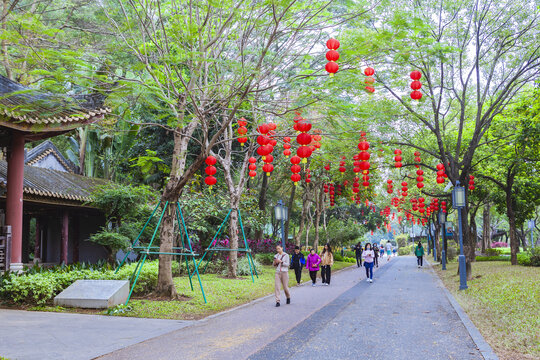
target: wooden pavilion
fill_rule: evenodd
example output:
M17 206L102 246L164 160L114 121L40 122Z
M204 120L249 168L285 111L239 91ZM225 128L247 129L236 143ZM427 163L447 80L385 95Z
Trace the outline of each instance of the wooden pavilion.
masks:
M69 179L72 175L60 175L53 171L46 176L33 176L35 190L29 184L30 178L25 179L25 171L30 175L34 171L25 165L25 143L44 139L66 133L78 127L97 122L103 119L110 109L103 107L104 97L100 95L80 96L68 96L48 93L29 88L0 75L0 145L7 159L6 167L5 224L0 235L0 264L4 258L4 270L20 271L23 267L23 198L26 191L27 197L45 195L48 191L51 195L64 193L68 198L62 201L72 201L73 207L82 204L82 197L78 199L72 193L78 191L73 188L66 192L69 187ZM67 261L67 234L69 227L67 212L62 212L62 253L61 258ZM65 189L62 191L51 191L50 188ZM42 181L41 188L35 182ZM49 211L42 206L40 211ZM83 180L74 181L80 185Z

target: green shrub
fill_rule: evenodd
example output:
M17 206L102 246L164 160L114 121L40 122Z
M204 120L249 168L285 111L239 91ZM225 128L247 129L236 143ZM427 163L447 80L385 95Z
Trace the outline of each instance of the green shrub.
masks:
M69 267L60 267L55 270L29 274L16 275L12 274L3 280L2 286L0 289L0 297L19 303L38 304L43 304L51 300L59 293L77 280L88 279L99 280L129 280L136 267L136 262L123 267L115 274L113 270L92 270L88 269L74 270L65 270ZM157 285L158 271L158 260L153 261L147 261L141 271L136 285L134 289L134 293L145 293L150 291ZM178 262L173 262L173 271L178 271Z
M411 250L410 247L404 246L406 247L402 247L398 248L398 255L402 256L411 254Z
M495 248L487 248L485 252L486 256L497 256L501 255L503 251L501 249Z
M255 254L254 259L264 265L271 265L273 264L274 254L270 253L258 253L260 254ZM291 261L292 259L292 254L291 256Z
M344 257L339 254L334 254L334 261L338 261L342 262L344 261Z
M510 257L508 256L501 255L497 256L476 256L476 261L482 262L483 261L510 261Z
M238 262L237 273L237 275L244 276L250 276L251 274L250 266L248 258L246 256L241 258ZM262 265L255 259L253 259L253 263L254 263L257 274L262 274L263 270L264 270Z
M517 260L519 265L526 266L531 266L531 258L529 253L527 252L517 253Z
M530 249L526 252L522 252L517 254L518 264L525 266L532 266L539 267L540 265L540 247L535 247L534 249Z
M354 258L355 260L356 256L355 251L346 251L344 254L344 256L350 258Z
M447 258L450 262L450 260L454 260L457 256L458 252L456 248L452 247L447 247Z

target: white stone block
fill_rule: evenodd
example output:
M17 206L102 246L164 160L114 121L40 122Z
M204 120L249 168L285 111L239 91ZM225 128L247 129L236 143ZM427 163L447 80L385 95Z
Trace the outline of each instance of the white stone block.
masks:
M107 308L125 303L129 294L129 281L125 280L77 280L71 285L54 298L54 304L60 306L86 308Z

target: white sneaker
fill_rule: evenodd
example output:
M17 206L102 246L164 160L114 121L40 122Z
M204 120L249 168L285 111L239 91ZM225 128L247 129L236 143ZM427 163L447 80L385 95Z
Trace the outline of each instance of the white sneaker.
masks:
M314 283L312 283L312 287L315 287L317 285Z
M370 279L369 278L365 281L370 282Z
M374 282L372 281L374 280L370 279L370 283Z

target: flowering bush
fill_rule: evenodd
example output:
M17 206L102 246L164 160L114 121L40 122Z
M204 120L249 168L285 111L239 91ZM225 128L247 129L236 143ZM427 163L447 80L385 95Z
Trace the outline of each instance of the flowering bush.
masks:
M491 247L494 248L504 248L509 247L507 243L503 242L496 242L492 243Z

